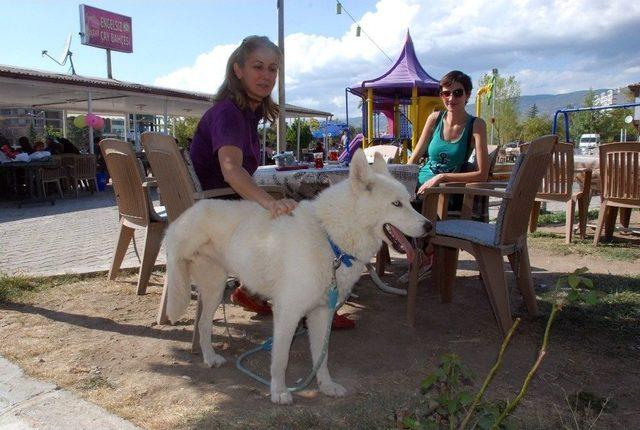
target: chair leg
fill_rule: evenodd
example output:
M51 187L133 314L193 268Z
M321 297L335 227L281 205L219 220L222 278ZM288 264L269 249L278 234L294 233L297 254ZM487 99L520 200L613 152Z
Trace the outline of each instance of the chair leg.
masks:
M64 199L64 195L63 194L60 180L59 179L56 183L61 200L62 199Z
M386 265L390 262L390 256L388 246L384 241L381 247L377 254L376 259L376 272L380 278L381 277L384 276L385 270Z
M620 208L619 213L619 221L622 227L627 228L628 230L629 226L631 213L632 208Z
M594 233L594 240L593 242L594 246L597 246L601 235L604 224L605 217L605 213L607 209L606 201L603 201L600 206L597 224L596 229Z
M606 240L611 240L615 229L616 222L618 211L618 207L614 206L609 206L608 211L605 215L605 219L604 230L605 231L604 236Z
M415 327L415 315L417 295L418 273L422 261L424 257L424 252L419 248L415 254L414 262L410 264L409 271L409 281L407 289L407 324L411 327Z
M168 277L165 273L163 284L163 289L161 297L160 305L157 316L157 325L164 325L170 323L166 313L167 304L168 296Z
M579 229L579 236L581 240L585 240L586 232L588 213L588 201L586 197L579 197L577 200L578 211Z
M196 316L195 315L194 326L193 332L191 352L194 354L199 354L201 351L199 332L199 322L202 316L202 312L203 308L202 301L198 293Z
M439 263L437 264L439 267L439 271L437 274L438 279L436 280L439 290L442 303L451 303L453 295L453 288L456 276L459 254L459 250L456 248L440 247Z
M114 280L117 276L120 270L121 265L127 250L132 239L134 234L134 229L125 225L121 219L120 224L120 228L118 240L111 267L108 276L108 280Z
M516 277L518 289L521 293L529 315L534 316L538 315L538 308L533 283L531 276L531 270L528 252L528 246L525 244L521 250L508 256L511 266Z
M503 255L496 249L479 246L475 246L475 254L484 281L484 285L498 325L503 335L505 335L513 324L509 303L509 299L503 263Z
M573 231L573 221L575 210L575 201L571 198L566 204L566 212L565 235L565 243L569 245L572 241Z
M529 227L529 232L532 233L536 231L537 229L537 223L540 211L541 203L542 202L536 201L535 200L530 214Z
M166 224L162 222L151 222L147 227L145 235L145 239L144 250L139 275L137 287L137 294L142 295L146 293L146 288L153 268L161 246L164 230L166 228Z

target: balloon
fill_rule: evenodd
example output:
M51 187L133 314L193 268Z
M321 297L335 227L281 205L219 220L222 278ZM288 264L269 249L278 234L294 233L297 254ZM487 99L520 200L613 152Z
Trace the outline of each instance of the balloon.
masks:
M104 120L103 118L99 116L95 116L94 123L92 126L93 128L98 129L102 129L104 126Z
M87 126L86 119L84 115L79 115L75 117L74 121L74 125L78 128L85 128L83 127Z
M86 125L90 127L94 127L96 123L96 120L97 116L93 114L87 114L86 117Z

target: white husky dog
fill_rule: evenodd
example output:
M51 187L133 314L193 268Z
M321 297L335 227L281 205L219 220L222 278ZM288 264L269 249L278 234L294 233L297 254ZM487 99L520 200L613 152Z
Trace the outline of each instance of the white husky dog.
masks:
M363 272L364 266L385 242L397 249L403 234L414 237L424 236L431 228L431 223L412 208L409 194L404 186L390 175L382 157L376 157L373 167L369 166L362 150L358 150L352 160L348 179L326 189L314 200L301 202L291 215L274 218L256 203L247 201L204 200L197 203L182 214L169 228L167 234L167 263L168 289L167 316L173 323L180 318L189 304L191 282L196 283L203 306L198 328L204 362L209 366L219 367L227 360L214 352L211 341L213 314L221 302L227 277L234 274L251 291L272 300L274 323L270 390L272 403L291 404L292 398L284 382L291 342L300 319L306 315L312 357L315 365L321 354L330 312L327 303L327 294L332 282L334 255L329 238L346 254L355 257L350 268L343 263L335 273L340 301L344 301ZM316 375L320 391L331 396L343 396L346 389L331 380L325 357Z

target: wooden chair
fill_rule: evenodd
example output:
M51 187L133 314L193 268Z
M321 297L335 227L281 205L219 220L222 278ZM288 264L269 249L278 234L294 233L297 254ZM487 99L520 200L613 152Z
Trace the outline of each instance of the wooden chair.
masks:
M105 139L99 143L106 165L111 177L120 215L120 227L118 240L112 264L108 277L112 280L116 278L128 247L134 235L135 229L145 229L144 249L139 274L137 286L137 295L145 294L149 278L161 246L162 239L167 225L167 215L163 207L154 207L149 196L148 190L152 182L144 181L139 165L130 143L114 139Z
M615 221L618 210L624 211L627 224L631 209L640 209L640 144L633 142L627 143L615 143L600 145L599 150L601 203L597 225L594 237L594 245L598 244L604 226L606 225L605 232L606 240L612 236L615 226Z
M92 193L97 190L96 170L97 168L95 155L91 154L73 154L74 161L69 170L68 175L70 179L72 187L75 189L76 197L78 197L80 186L86 187Z
M590 197L591 169L584 169L585 180L581 190L573 193L573 184L576 171L574 164L574 148L572 144L564 143L557 143L554 147L552 154L552 160L548 170L544 176L530 215L529 232L535 232L537 228L537 223L542 201L551 201L566 202L565 244L571 243L573 232L573 222L576 205L578 205L579 225L579 236L583 240L586 232L587 216ZM526 152L528 145L520 146L521 151Z
M66 179L66 169L62 163L62 159L57 154L52 157L57 164L55 167L47 168L40 168L39 176L42 189L43 195L46 199L46 183L54 183L57 187L58 193L59 191L60 198L65 198L62 190L61 181L62 180Z
M465 187L437 187L427 191L422 213L435 224L430 242L434 247L435 256L433 278L440 291L443 302L450 302L452 298L452 289L456 274L459 248L469 252L477 259L481 276L500 330L505 334L513 324L503 263L503 256L507 255L529 313L533 315L537 313L537 305L531 277L527 243L527 223L537 190L551 160L551 152L557 136L544 136L532 142L526 154L521 154L514 165L511 177L504 191L495 190L491 183L469 184ZM468 219L472 209L472 198L476 195L503 198L496 223L492 224ZM437 200L441 193L450 194L460 193L465 194L461 219L450 219L436 222ZM412 265L408 293L407 318L409 325L414 326L417 289L417 273L421 262Z

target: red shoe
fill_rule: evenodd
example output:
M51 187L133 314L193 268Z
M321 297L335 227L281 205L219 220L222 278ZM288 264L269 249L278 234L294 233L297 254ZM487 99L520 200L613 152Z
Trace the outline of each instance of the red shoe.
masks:
M333 318L332 325L332 330L344 330L351 329L355 327L355 322L347 317L346 314L342 315L335 313Z
M266 301L258 299L254 296L252 296L242 287L237 287L230 296L231 302L237 305L242 306L245 310L257 313L259 315L271 315L272 313L271 307Z

